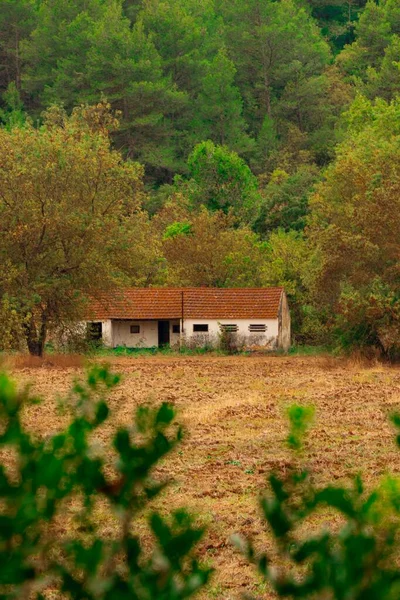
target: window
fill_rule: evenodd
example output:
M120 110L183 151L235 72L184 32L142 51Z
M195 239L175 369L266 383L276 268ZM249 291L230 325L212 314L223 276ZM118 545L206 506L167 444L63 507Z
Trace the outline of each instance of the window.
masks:
M208 324L193 324L193 332L208 332Z
M139 334L140 332L140 326L138 325L131 325L130 328L130 333L133 334Z
M180 325L178 324L174 324L172 327L172 332L175 334L179 334L180 332Z
M249 332L256 333L266 332L267 330L267 326L264 324L250 324L249 327Z
M221 332L237 332L238 330L239 329L237 324L220 324L220 328Z
M87 323L87 339L90 341L100 341L102 338L102 322L90 322L92 323Z

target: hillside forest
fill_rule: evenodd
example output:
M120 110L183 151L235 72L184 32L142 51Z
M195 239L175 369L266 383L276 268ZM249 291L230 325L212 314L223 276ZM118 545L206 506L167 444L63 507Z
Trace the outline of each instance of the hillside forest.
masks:
M400 313L400 0L0 0L0 293L0 334L2 349L14 348L23 339L31 352L40 354L48 327L72 322L83 309L86 297L97 290L117 285L246 287L283 285L289 295L295 343L367 349L393 359L399 355Z

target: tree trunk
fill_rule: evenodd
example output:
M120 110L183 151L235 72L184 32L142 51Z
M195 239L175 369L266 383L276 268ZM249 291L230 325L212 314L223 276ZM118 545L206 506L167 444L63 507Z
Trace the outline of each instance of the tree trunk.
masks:
M21 79L20 66L19 45L19 34L18 27L16 27L15 30L15 60L16 76L15 81L18 92L21 92Z
M35 323L35 318L31 316L30 320L25 326L26 339L29 352L31 355L41 357L43 356L44 347L47 335L47 315L43 312L41 315L39 324Z

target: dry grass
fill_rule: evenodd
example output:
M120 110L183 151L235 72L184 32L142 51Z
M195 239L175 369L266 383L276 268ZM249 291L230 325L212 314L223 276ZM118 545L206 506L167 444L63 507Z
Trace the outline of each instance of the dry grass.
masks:
M84 358L82 355L74 354L50 354L39 357L21 353L13 356L7 357L4 362L5 366L12 369L27 369L50 368L68 369L69 368L82 368L84 364Z
M98 442L104 446L116 425L130 423L136 406L140 403L170 401L177 407L179 420L186 427L187 435L181 447L159 470L162 475L172 474L175 480L159 502L161 509L169 510L173 506L187 506L209 530L199 548L202 559L214 565L216 572L210 586L200 598L239 599L244 591L269 600L274 597L229 542L231 534L237 532L250 536L260 545L270 546L257 506L257 497L265 485L266 477L271 469L284 470L290 458L284 444L287 428L285 415L287 406L294 402L315 405L316 423L308 441L306 460L317 482L346 481L353 473L362 472L367 486L372 486L388 471L399 472L399 457L388 415L395 410L400 411L400 370L355 360L347 361L330 357L150 357L115 358L110 361L114 370L123 374L123 381L111 396L112 420L100 434ZM37 433L50 434L62 425L65 418L56 413L56 397L67 391L77 373L76 364L63 368L51 368L43 362L40 369L13 364L14 375L23 383L33 380L33 391L47 398L43 404L27 408L26 421ZM99 515L105 534L113 528L99 506ZM309 527L325 525L322 517Z

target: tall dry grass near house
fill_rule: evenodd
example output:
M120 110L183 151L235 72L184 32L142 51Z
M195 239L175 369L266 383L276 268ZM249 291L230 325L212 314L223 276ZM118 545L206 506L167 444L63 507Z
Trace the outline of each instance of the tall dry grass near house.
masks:
M11 355L5 358L3 362L6 367L13 369L28 369L51 368L65 369L72 368L78 369L83 367L85 362L84 356L76 354L46 354L41 357L20 353L22 354Z

